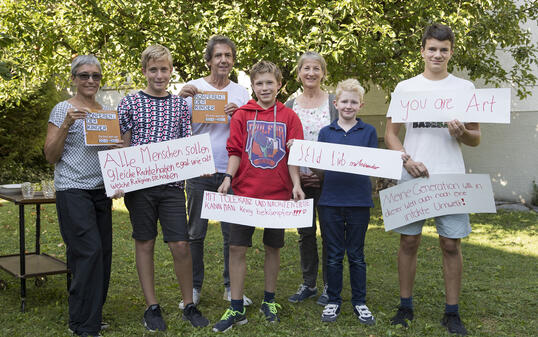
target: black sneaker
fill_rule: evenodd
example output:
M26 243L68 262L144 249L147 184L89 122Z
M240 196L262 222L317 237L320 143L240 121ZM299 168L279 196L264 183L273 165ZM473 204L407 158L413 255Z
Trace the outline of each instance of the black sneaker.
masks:
M280 320L277 314L277 307L281 309L281 306L275 302L270 302L262 301L262 304L260 310L264 315L266 319L266 321L272 323L276 323L280 322Z
M368 325L374 325L375 323L375 319L373 315L371 313L368 307L364 304L360 305L355 305L353 308L355 314L358 318L360 323Z
M221 320L216 323L213 327L213 332L224 332L230 329L236 325L243 325L248 323L245 313L246 313L246 309L244 307L243 312L235 311L231 308L228 308L224 314L221 318Z
M189 303L185 308L182 316L183 320L187 320L188 321L195 327L204 327L208 325L209 323L208 319L203 316L193 303Z
M301 284L297 292L288 298L289 302L296 303L302 302L303 301L309 298L314 297L317 295L317 287L311 288L304 284Z
M457 334L462 336L466 336L467 335L467 331L462 322L458 313L445 313L442 319L441 323L450 333Z
M316 303L322 306L326 306L329 302L329 298L327 292L328 285L326 284L325 283L324 289L322 293L318 299Z
M338 316L340 312L340 305L336 304L327 304L324 308L321 318L322 322L332 322L336 321Z
M395 316L391 318L390 323L391 321L391 325L402 325L402 326L407 328L409 326L407 322L408 321L412 321L414 316L412 307L410 308L399 306L397 312Z
M143 318L143 323L146 329L152 332L154 332L158 330L162 331L166 331L166 324L162 317L161 308L159 304L155 304L148 307L145 312Z

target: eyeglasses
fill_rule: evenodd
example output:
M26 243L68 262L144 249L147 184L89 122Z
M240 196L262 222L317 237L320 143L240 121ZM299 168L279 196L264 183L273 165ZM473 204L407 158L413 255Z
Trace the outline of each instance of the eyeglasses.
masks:
M81 80L86 81L90 79L90 77L95 81L100 81L102 78L102 74L98 73L88 74L90 73L79 73L74 76L78 77Z

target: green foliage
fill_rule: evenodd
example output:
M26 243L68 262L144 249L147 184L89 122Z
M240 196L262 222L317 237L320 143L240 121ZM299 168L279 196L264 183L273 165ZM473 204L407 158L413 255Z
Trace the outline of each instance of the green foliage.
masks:
M15 106L0 106L0 159L0 182L5 183L9 182L38 181L43 177L51 174L51 166L46 163L42 151L46 134L48 117L54 105L62 99L62 95L57 90L53 81L46 81L37 90L28 93L26 97Z
M538 206L538 186L534 180L533 181L533 188L531 204L537 206Z
M472 80L482 78L490 85L512 83L521 98L529 93L528 88L536 82L531 67L536 64L537 46L530 43L530 32L519 25L537 19L538 7L534 1L494 0L461 1L389 0L385 1L315 0L302 1L244 0L240 1L216 0L185 1L177 0L115 1L73 0L63 1L41 0L33 1L10 0L1 2L0 41L5 46L0 54L0 70L9 65L13 80L0 82L0 103L9 104L21 100L33 85L53 76L57 83L64 86L68 83L69 63L74 55L93 53L103 62L106 83L119 88L131 79L137 86L142 84L139 61L140 52L150 43L160 43L169 47L173 54L178 78L185 81L205 75L208 71L202 57L207 38L216 33L229 35L238 45L237 69L248 70L253 63L262 58L276 62L284 72L284 86L280 99L284 99L299 87L294 78L296 59L302 52L311 49L319 51L327 58L330 73L329 85L352 75L367 85L375 84L390 92L397 82L420 72L422 65L418 51L424 25L438 21L451 25L457 36L457 49L452 63L454 67L468 71ZM498 48L513 62L509 65L500 64Z

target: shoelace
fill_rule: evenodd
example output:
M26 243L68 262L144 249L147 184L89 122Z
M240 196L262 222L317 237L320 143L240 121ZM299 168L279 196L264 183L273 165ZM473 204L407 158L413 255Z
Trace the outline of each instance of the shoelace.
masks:
M224 314L221 318L221 320L226 320L231 316L235 316L239 314L244 314L244 310L243 309L243 313L236 311L232 309L228 308Z
M326 305L323 311L323 315L326 315L331 316L335 315L338 308L338 305L334 304L330 304Z
M295 293L298 295L299 295L308 288L306 285L302 284L302 286L301 284L297 292Z
M277 307L280 308L282 307L277 303L275 302L267 302L263 301L262 304L266 304L268 306L269 310L272 314L277 314Z
M371 317L372 315L367 306L363 305L358 305L356 306L357 312L358 310L361 315L362 316L367 317Z

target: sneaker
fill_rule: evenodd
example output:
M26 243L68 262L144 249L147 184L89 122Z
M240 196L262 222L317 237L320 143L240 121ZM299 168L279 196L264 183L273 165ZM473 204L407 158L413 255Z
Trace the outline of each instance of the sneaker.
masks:
M463 336L467 335L467 331L462 322L458 313L445 313L442 319L441 324L445 327L446 327L449 332L450 333L457 334Z
M204 327L208 325L209 324L209 320L203 316L202 315L201 313L193 303L189 303L185 308L182 316L183 320L189 321L193 327Z
M407 321L412 321L414 316L412 307L410 308L399 306L397 312L395 316L391 318L390 323L391 321L391 325L402 325L402 326L407 328L409 326Z
M355 315L357 316L360 323L368 325L374 325L375 323L375 319L371 313L368 307L364 304L360 305L355 305L353 308Z
M326 306L328 303L329 302L329 298L327 292L328 285L326 283L323 290L323 291L319 298L318 297L317 304L318 304L322 306Z
M304 284L301 284L297 292L288 298L288 301L294 303L298 303L312 297L315 297L317 293L317 289L316 287L312 288L309 287Z
M154 332L158 330L162 331L166 331L166 324L162 317L161 308L159 304L155 304L148 307L145 312L143 318L143 323L146 329L150 331L150 332Z
M102 321L101 324L101 331L109 328L110 327L109 323ZM68 333L72 335L76 334L75 333L74 330L71 329L71 327L68 327Z
M322 322L335 322L340 312L340 305L336 304L327 304L324 308L321 318Z
M280 320L277 314L277 307L280 308L282 307L277 303L275 302L270 302L262 301L262 304L260 310L264 315L266 319L266 321L272 323L276 323L280 322Z
M224 332L232 328L233 326L246 324L248 321L245 314L246 310L244 307L243 312L235 311L231 308L228 308L224 314L221 318L213 327L213 332Z
M231 294L230 287L225 287L223 295L223 299L229 302L231 301ZM243 295L243 304L244 306L248 306L252 304L253 303L252 300L245 295Z
M200 300L201 293L201 289L193 288L193 303L196 307L199 304ZM183 310L185 309L185 305L183 300L181 300L178 306L179 308L179 309Z

